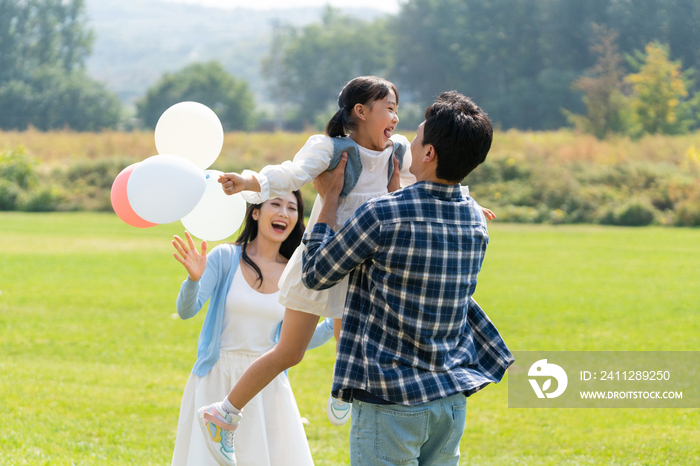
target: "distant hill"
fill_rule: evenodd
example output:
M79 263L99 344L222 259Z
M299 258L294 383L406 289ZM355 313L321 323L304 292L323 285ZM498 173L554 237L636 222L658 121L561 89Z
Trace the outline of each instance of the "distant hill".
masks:
M267 54L271 37L272 23L276 20L299 27L320 20L323 8L304 8L264 11L244 9L230 10L152 0L131 1L126 4L121 0L86 0L89 24L96 35L92 53L86 63L90 75L106 83L109 88L118 94L124 103L131 104L145 94L146 90L166 72L175 71L190 63L217 59L235 76L247 80L259 104L267 101L265 86L260 69L260 59ZM369 19L385 14L379 10L349 9L344 11L360 18Z

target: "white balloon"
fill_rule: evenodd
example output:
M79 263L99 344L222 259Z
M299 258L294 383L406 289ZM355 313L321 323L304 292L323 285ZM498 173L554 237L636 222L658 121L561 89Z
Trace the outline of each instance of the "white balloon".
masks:
M170 155L157 155L148 158L136 166L129 177L127 185L127 197L132 208L137 215L147 221L160 224L169 223L179 220L193 210L204 195L206 184L204 172L192 162L181 157Z
M245 217L246 209L246 204L239 192L230 196L225 194L218 179L222 172L215 170L206 170L206 190L201 200L194 210L180 220L184 226L193 236L209 241L217 241L225 239L234 234L240 227Z
M157 123L155 130L155 142L158 153L176 155L190 160L203 170L211 166L220 153L223 146L224 134L222 125L218 117L211 109L204 105L196 102L181 102L170 107L163 113Z

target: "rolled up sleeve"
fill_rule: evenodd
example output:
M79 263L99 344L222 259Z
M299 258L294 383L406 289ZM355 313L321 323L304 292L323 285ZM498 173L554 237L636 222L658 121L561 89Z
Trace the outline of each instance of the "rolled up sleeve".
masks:
M315 224L311 231L305 234L303 241L306 247L303 256L303 265L302 280L305 286L311 289L320 290L329 288L340 282L344 277L370 257L377 249L379 234L379 222L371 205L365 204L349 219L345 226L336 233L327 225L322 223Z

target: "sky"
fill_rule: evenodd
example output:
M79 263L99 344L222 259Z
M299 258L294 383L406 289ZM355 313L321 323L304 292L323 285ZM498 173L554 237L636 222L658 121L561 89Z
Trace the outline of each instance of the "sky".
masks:
M323 6L328 4L335 7L350 8L358 8L365 7L372 8L392 13L398 12L400 0L165 0L171 2L196 4L215 7L226 8L236 8L240 7L244 8L264 10L269 10L283 8L310 7L316 7Z

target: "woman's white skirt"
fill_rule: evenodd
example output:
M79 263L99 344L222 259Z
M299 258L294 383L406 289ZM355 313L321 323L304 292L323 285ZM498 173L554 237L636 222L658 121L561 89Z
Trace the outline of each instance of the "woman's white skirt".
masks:
M235 449L239 466L314 466L298 408L286 374L282 373L248 403L243 412L243 417L235 434ZM180 411L172 465L203 466L218 466L206 446L203 434L196 417L197 410L201 407L224 399L243 372L258 356L223 350L218 361L204 378L191 373L185 388Z

